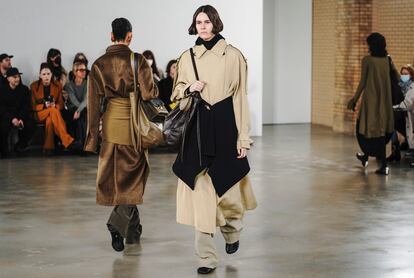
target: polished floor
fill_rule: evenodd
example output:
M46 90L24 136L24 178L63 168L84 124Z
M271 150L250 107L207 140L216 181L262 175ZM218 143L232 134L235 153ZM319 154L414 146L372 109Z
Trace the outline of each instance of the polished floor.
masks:
M246 215L240 250L234 255L225 255L223 240L219 232L215 238L220 254L219 266L214 274L206 277L244 277L248 278L277 277L355 277L367 278L390 277L403 278L414 277L414 169L409 168L408 160L392 166L389 177L375 175L376 163L372 160L367 170L363 170L353 155L358 150L354 137L335 134L327 128L307 125L264 126L264 136L256 139L249 157L252 168L251 176L259 207ZM95 205L95 184L97 156L82 157L72 156L44 157L35 156L0 160L0 274L1 278L38 277L45 278L78 277L142 277L196 277L196 259L193 248L194 234L192 228L175 224L175 200L176 180L169 169L175 157L170 153L156 152L151 156L152 170L145 194L145 204L139 208L144 229L139 256L125 256L112 250L105 224L111 208Z

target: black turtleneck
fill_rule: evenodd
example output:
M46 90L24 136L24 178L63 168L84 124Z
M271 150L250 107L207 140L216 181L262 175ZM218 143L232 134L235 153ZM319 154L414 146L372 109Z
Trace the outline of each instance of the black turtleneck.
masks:
M217 34L209 41L205 41L199 37L198 37L196 41L196 45L203 45L207 48L205 49L211 50L216 44L219 40L224 39L224 38L221 34Z

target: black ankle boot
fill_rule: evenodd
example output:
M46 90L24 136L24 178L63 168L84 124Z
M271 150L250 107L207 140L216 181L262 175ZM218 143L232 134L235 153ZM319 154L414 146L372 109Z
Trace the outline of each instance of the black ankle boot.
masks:
M375 171L376 174L387 175L389 174L389 167L386 165L382 165L380 168Z
M198 274L207 274L212 273L215 269L216 268L200 267L197 270Z
M239 246L239 241L236 242L231 244L227 244L226 242L225 249L227 254L232 254L236 252L238 250Z
M108 229L111 235L112 241L112 246L115 251L120 252L124 250L124 239L119 232L115 230L116 229L109 225L108 224Z

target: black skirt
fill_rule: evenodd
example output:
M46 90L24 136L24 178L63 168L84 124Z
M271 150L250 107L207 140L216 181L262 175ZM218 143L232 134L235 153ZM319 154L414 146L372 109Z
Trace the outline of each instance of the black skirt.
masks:
M358 143L361 149L364 154L370 156L380 158L384 148L386 144L390 141L392 134L393 133L386 133L385 136L378 137L372 138L367 138L363 135L359 133L359 120L357 120L356 127L356 135Z

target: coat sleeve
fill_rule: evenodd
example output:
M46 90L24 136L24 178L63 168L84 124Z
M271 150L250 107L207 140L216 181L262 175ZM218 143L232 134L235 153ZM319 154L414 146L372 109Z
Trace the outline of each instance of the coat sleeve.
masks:
M142 98L144 100L148 100L159 97L158 96L158 88L154 81L152 70L150 66L148 64L143 55L139 55L138 66L139 64L138 75L138 81Z
M185 98L190 86L191 86L191 82L188 78L188 75L186 71L187 69L184 65L185 60L184 53L177 61L176 74L174 80L173 87L173 91L171 97L171 101L173 102L178 101L181 99Z
M402 102L397 106L400 108L402 108L408 111L413 111L414 109L414 88L408 91L405 98L403 102Z
M23 119L26 120L30 118L31 104L31 100L30 91L25 85L22 90L22 102L20 105L19 115L19 119Z
M240 52L239 54L238 61L238 76L239 80L236 89L235 93L233 95L233 103L236 123L238 131L237 148L241 148L250 149L251 140L249 135L250 127L250 116L248 103L247 92L247 64L245 59Z
M103 79L99 68L94 64L88 77L87 92L88 101L87 108L87 113L88 117L87 124L87 136L84 149L90 152L96 152L98 145L99 129L101 114L101 103L103 99L104 95L104 84Z
M361 65L361 76L359 84L355 94L353 98L355 104L357 102L361 94L365 88L368 74L368 62L366 57L365 56L362 60Z
M32 110L35 112L42 111L44 107L44 102L43 97L39 97L38 94L39 94L38 92L39 88L37 84L38 82L36 81L31 84L31 92L32 106Z

